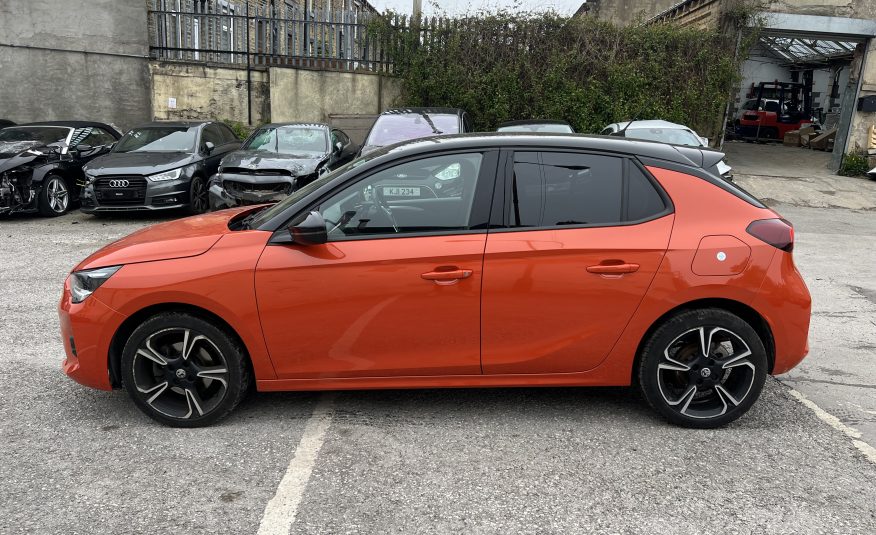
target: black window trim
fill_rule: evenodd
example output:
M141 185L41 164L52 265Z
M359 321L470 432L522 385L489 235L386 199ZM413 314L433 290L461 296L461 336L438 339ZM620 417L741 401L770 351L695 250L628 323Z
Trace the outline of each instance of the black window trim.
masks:
M503 188L496 188L504 191L502 207L496 215L495 210L491 217L491 225L490 232L526 232L548 230L566 230L588 228L600 228L634 226L662 218L673 213L675 209L671 199L659 182L633 155L619 153L560 147L536 147L516 146L512 148L506 148L502 150L505 158L504 177L498 179L503 181ZM608 223L579 224L571 225L545 225L525 227L510 227L510 213L511 209L510 196L513 178L514 152L560 152L612 157L621 159L625 161L622 165L622 191L621 212L623 221ZM629 165L636 165L659 194L664 204L664 210L638 220L626 220L628 213Z
M350 236L330 240L328 243L334 243L352 241L393 239L434 236L446 236L480 234L488 233L495 187L499 180L498 165L501 151L490 147L468 147L413 155L390 161L368 169L322 193L316 198L309 201L302 210L298 211L277 228L269 240L268 245L288 245L294 243L289 240L288 226L309 212L317 209L326 200L342 190L366 179L384 170L414 161L449 155L478 153L482 154L482 159L469 219L472 228L465 230L441 230Z

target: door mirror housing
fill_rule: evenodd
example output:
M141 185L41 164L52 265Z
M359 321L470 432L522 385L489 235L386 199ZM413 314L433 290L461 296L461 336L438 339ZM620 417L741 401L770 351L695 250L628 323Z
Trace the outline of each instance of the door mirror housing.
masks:
M301 220L297 223L291 224L288 228L293 243L304 245L318 245L327 243L328 239L325 221L322 215L316 211L311 211Z
M339 141L335 143L334 148L336 153L338 153L342 152L343 148L343 144Z
M80 153L92 151L94 147L88 144L80 144L75 147L76 151Z
M208 155L212 154L213 150L214 152L215 146L212 142L208 141L206 141L204 147L205 145L205 151Z

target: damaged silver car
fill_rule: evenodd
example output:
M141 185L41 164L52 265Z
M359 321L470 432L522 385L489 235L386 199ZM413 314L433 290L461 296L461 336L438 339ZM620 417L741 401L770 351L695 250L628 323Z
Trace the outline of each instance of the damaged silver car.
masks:
M210 179L209 190L211 208L216 209L278 201L322 174L340 167L355 158L358 148L344 132L325 124L303 123L278 123L263 126L253 133L239 150L224 157L217 173Z
M34 123L0 129L0 214L24 212L38 212L42 215L51 217L65 214L78 199L84 179L82 168L87 162L100 155L107 153L120 137L120 133L113 127L102 123L67 121L66 122Z

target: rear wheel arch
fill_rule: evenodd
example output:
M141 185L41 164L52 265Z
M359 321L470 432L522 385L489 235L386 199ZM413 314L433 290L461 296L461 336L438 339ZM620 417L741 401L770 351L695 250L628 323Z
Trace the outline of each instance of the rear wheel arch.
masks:
M775 361L775 345L771 328L761 314L751 307L741 302L730 299L718 298L705 298L684 303L667 311L651 324L639 342L631 371L631 384L637 384L643 348L656 330L667 321L679 314L693 310L710 308L724 310L737 316L750 325L758 335L766 350L768 363L768 374L773 372Z
M108 356L108 365L110 381L113 388L118 388L122 386L120 365L123 350L127 341L136 328L150 318L162 313L173 312L189 314L210 322L236 340L244 350L244 354L249 368L249 376L253 381L255 376L249 350L240 334L226 321L220 316L204 308L184 303L162 303L144 308L129 316L117 329L110 344Z

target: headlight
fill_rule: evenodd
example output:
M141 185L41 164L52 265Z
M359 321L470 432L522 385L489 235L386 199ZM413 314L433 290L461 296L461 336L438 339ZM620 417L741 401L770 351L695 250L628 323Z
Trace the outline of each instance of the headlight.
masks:
M151 181L156 182L172 180L178 179L182 173L182 168L177 168L177 169L148 176L146 177Z
M106 267L88 270L73 272L70 277L71 298L73 303L80 303L88 297L117 271L122 267L120 266Z

